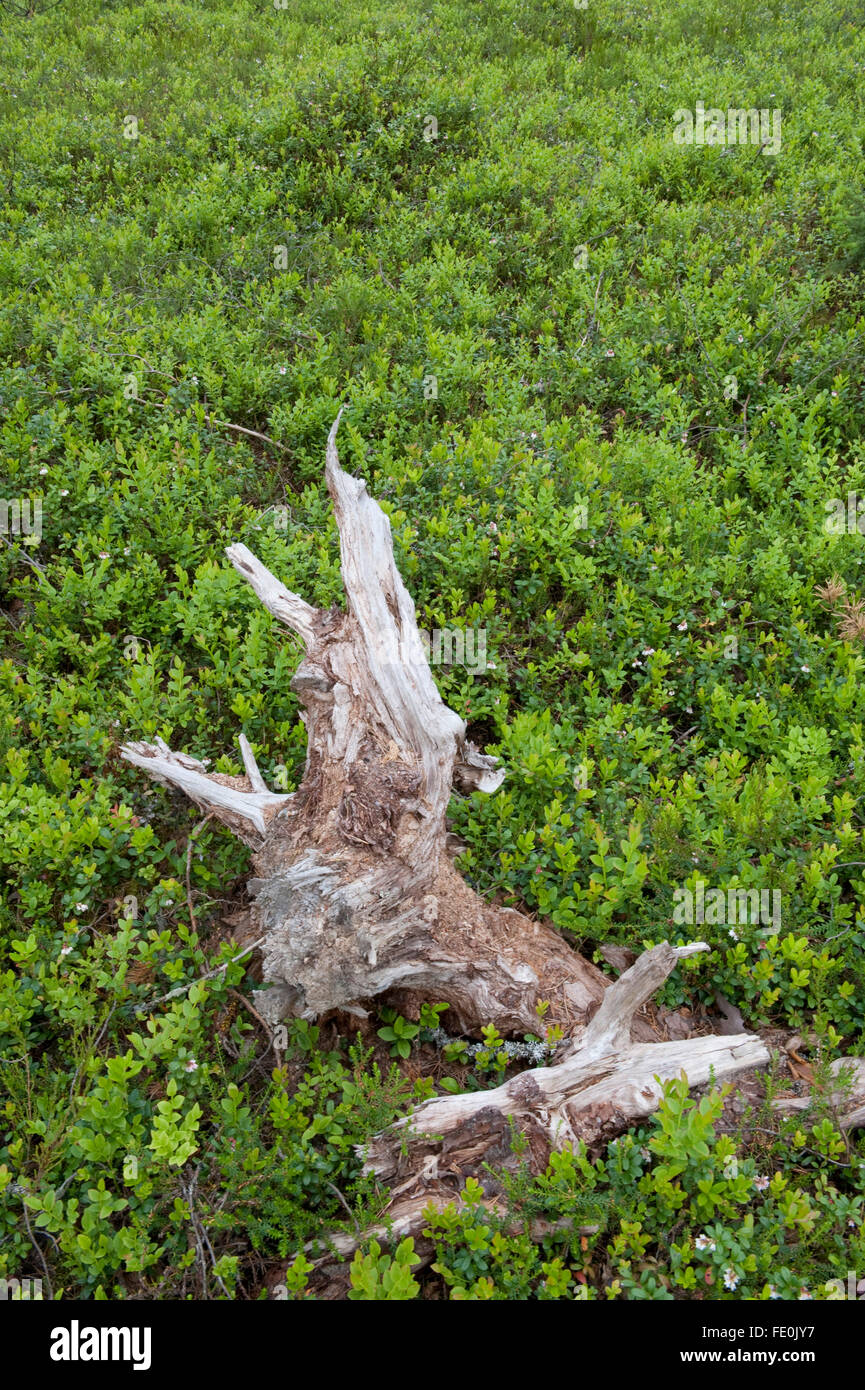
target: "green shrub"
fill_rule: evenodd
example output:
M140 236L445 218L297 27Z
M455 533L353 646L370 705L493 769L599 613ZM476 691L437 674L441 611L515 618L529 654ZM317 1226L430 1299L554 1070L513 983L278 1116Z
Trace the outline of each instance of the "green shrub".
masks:
M864 491L861 279L862 120L851 87L865 59L863 31L827 0L770 11L676 0L658 12L631 3L504 0L492 6L398 0L369 13L353 0L338 7L162 3L5 6L0 93L0 500L41 500L41 535L0 535L0 1174L0 1275L45 1275L69 1297L259 1297L269 1261L290 1261L286 1292L306 1296L304 1246L387 1205L362 1176L354 1146L435 1086L426 1044L439 1018L382 1019L384 1048L363 1067L345 1039L294 1024L286 1067L275 1067L271 1039L231 990L249 991L221 920L244 902L248 851L118 758L124 738L161 738L236 775L243 729L270 784L291 792L303 777L307 737L289 681L300 654L223 558L226 543L244 541L293 589L323 608L343 602L337 538L322 471L325 434L343 401L342 457L389 513L397 559L425 627L485 631L487 666L434 665L440 692L509 773L495 797L454 797L449 818L467 847L460 868L477 889L549 918L582 951L704 938L712 951L684 961L659 996L670 1007L710 1008L721 991L749 1025L816 1033L824 1058L862 1051L865 954L863 632L817 593L839 576L854 619L862 600L862 535L826 532L826 502ZM714 1142L603 1234L627 1297L689 1294L689 1270L706 1295L761 1296L771 1244L808 1287L844 1264L819 1181L836 1182L839 1139L808 1123L798 1158L812 1185L802 1200L775 1149L764 1165L787 1183L748 1229L734 1188L717 1189L718 1213L698 1213L699 1182L719 1183ZM441 1228L440 1274L454 1297L562 1297L602 1292L587 1252L502 1228L472 1208L471 1227ZM784 134L779 154L672 143L672 113L697 101L780 109ZM571 1156L538 1182L538 1195L592 1226L626 1199L614 1160ZM779 930L676 921L677 891L712 887L781 894ZM442 1089L496 1085L514 1058L491 1023L478 1052L457 1037L440 1056L472 1063ZM787 1250L785 1212L808 1200L808 1249ZM672 1236L671 1191L691 1225ZM718 1258L696 1250L700 1216ZM736 1290L723 1289L723 1261L740 1270Z

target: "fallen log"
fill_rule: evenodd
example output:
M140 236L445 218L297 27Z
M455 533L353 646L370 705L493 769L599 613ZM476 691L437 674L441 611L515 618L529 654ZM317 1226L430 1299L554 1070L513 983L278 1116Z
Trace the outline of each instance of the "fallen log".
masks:
M623 1045L630 1010L661 981L678 958L702 947L672 949L665 943L640 957L631 969L627 992L618 990L625 977L611 987L600 1010L563 1064L526 1073L492 1091L431 1100L418 1107L412 1115L359 1150L367 1171L389 1184L389 1200L380 1221L365 1231L333 1230L322 1255L318 1242L310 1242L306 1250L315 1263L310 1282L316 1298L343 1299L349 1286L349 1258L372 1238L394 1246L411 1235L421 1267L434 1259L435 1243L424 1234L432 1211L463 1207L466 1178L475 1177L484 1189L479 1205L491 1215L520 1227L520 1219L510 1211L502 1177L527 1161L534 1175L543 1172L552 1150L582 1140L595 1151L657 1108L663 1082L678 1074L677 1044ZM763 1067L770 1055L760 1039L743 1034L738 1038L706 1037L697 1053L689 1046L685 1070L691 1087L718 1082L749 1067ZM842 1057L831 1064L839 1087L818 1099L834 1109L837 1128L842 1132L865 1127L865 1060ZM810 1091L804 1096L779 1096L771 1104L780 1117L805 1116L818 1098ZM536 1217L528 1223L533 1241L551 1232L550 1224ZM598 1229L577 1226L564 1217L555 1227L572 1236ZM520 1145L513 1145L512 1122L519 1129ZM724 1042L732 1043L731 1055L726 1055Z
M543 1172L553 1150L582 1141L590 1146L606 1143L658 1108L665 1082L685 1074L691 1087L723 1080L746 1069L766 1065L771 1056L760 1038L745 1033L735 1036L711 1035L657 1044L631 1041L634 1014L663 982L679 959L708 948L703 942L676 949L665 942L644 953L608 990L598 1011L556 1065L524 1071L493 1090L430 1099L363 1148L364 1170L390 1185L392 1196L386 1219L399 1233L417 1235L424 1225L423 1210L430 1203L438 1209L459 1198L468 1177L477 1177L494 1207L501 1193L500 1174L527 1162L534 1173ZM519 1146L513 1143L514 1126L520 1135Z

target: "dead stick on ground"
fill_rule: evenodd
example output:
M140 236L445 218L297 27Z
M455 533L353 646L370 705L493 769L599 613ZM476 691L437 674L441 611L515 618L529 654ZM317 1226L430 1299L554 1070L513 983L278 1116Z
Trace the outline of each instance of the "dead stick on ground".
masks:
M279 1053L276 1045L273 1031L261 1015L247 998L236 989L229 987L227 992L243 1005L259 1024L264 1031L268 1039L269 1047L273 1049L279 1061Z
M191 877L191 860L193 847L198 835L213 817L213 812L209 812L196 826L190 834L188 838L186 861L186 886L187 902L192 930L197 934L197 925L192 900Z
M215 977L230 966L264 944L264 938L261 937L229 960L184 985L180 986L160 997L137 1007L136 1013L141 1014L158 1005L187 993L195 984L204 982Z

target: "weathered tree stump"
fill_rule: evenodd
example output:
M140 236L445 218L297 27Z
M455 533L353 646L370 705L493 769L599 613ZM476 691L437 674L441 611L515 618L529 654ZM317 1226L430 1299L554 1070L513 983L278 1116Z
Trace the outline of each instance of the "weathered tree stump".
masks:
M656 1108L661 1091L656 1080L686 1073L692 1085L768 1062L767 1048L753 1035L712 1036L657 1043L647 1023L633 1017L681 957L702 944L676 951L665 943L642 956L613 986L552 929L515 911L488 905L458 876L447 848L446 813L453 786L495 792L505 773L467 739L465 723L441 700L431 676L410 598L395 566L389 520L359 481L340 469L335 442L339 416L327 438L326 477L340 534L346 609L317 610L289 591L242 544L228 547L227 556L270 612L300 637L306 650L291 684L303 707L309 745L303 784L291 795L270 792L245 738L240 736L245 778L209 775L201 762L159 744L127 743L122 755L155 779L178 787L252 847L256 875L250 882L254 935L260 939L264 982L255 1005L273 1026L291 1014L311 1019L335 1010L364 1014L376 998L446 1001L448 1026L467 1033L493 1023L503 1035L536 1031L538 1001L550 1001L547 1023L560 1023L569 1042L559 1063L520 1074L496 1090L439 1099L420 1106L407 1124L377 1138L366 1157L370 1170L399 1183L404 1208L419 1213L431 1183L443 1195L503 1145L511 1119L523 1129L537 1164L566 1139L609 1136Z
M312 1019L333 1009L363 1012L364 1002L400 990L450 1004L449 1024L467 1032L493 1022L504 1035L537 1027L536 1002L550 1000L550 1019L572 1033L599 1004L607 984L602 972L576 954L555 931L516 912L486 904L456 873L447 846L446 813L453 786L493 792L505 774L467 739L465 723L441 700L431 676L409 596L395 567L389 521L361 481L348 476L339 466L335 442L338 419L328 438L326 474L340 533L347 610L317 610L289 591L242 545L229 546L228 557L271 613L300 636L306 650L291 683L304 708L309 741L305 774L298 792L284 796L267 790L245 737L240 739L246 779L207 774L203 763L160 745L128 743L121 754L156 779L175 785L254 848L253 915L268 989L259 993L255 1005L272 1023L293 1014Z

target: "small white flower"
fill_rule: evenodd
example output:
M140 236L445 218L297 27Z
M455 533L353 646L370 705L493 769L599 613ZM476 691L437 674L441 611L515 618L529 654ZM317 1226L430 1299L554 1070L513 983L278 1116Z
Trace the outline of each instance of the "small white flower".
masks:
M129 556L131 552L131 551L130 547L125 547L123 551L124 556Z
M73 948L71 944L67 944L62 947L60 952L61 956L65 956L71 953Z
M725 1288L732 1290L736 1289L740 1281L739 1277L731 1266L724 1271L724 1284Z
M687 620L682 620L684 621L677 626L677 630L682 631L688 631L688 625Z
M738 933L735 927L731 926L728 930L728 934L735 940L738 941L739 937Z
M287 367L282 366L278 368L280 375L285 375L287 371Z
M800 668L803 673L810 673L810 668L807 664L803 664Z
M647 656L655 654L655 649L649 647L645 647L647 648L642 649L642 654Z
M607 358L612 358L615 354L614 349L608 349L605 354Z
M716 1248L715 1241L705 1234L702 1234L695 1239L695 1246L697 1250L713 1252Z
M739 334L738 337L738 342L742 344L744 340L743 335Z
M184 1070L188 1073L194 1073L198 1068L198 1063L193 1057L184 1065Z
M812 1300L813 1296L807 1289L802 1288L798 1297L798 1301Z
M61 489L60 492L60 496L64 497L69 495L69 490L67 489Z
M100 559L105 559L110 558L109 553L110 552L100 551L99 556Z
M49 470L47 466L44 466L39 469L40 476L44 476L44 475L48 474Z
M88 909L88 904L85 902L79 902L75 904L76 911L81 912L86 912Z
M757 1191L764 1191L769 1186L770 1178L766 1175L757 1175L754 1179L754 1186Z

